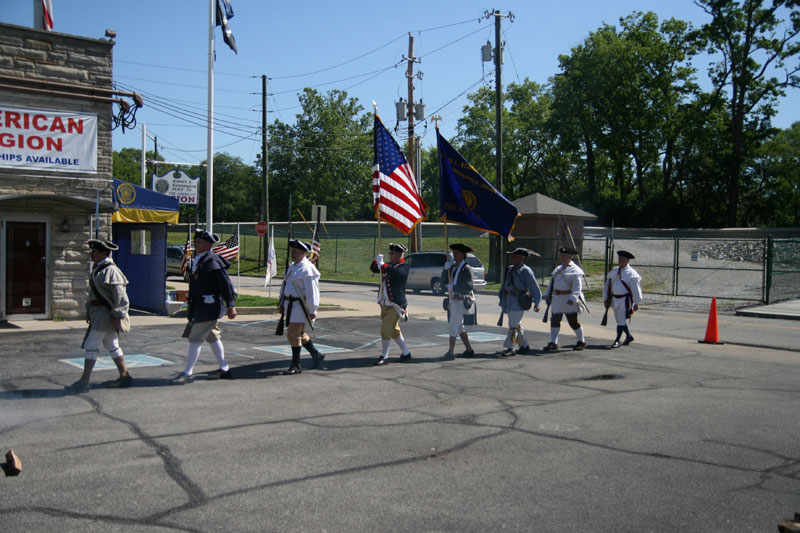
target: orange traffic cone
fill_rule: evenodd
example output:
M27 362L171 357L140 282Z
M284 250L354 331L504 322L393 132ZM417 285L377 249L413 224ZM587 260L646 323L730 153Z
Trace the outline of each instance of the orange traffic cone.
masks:
M706 331L704 340L698 341L699 343L718 344L725 344L719 341L717 318L717 310L716 297L713 297L712 299Z

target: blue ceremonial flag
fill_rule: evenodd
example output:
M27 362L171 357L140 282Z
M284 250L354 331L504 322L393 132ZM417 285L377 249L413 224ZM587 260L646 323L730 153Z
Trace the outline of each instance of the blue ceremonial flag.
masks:
M482 176L443 138L437 128L437 139L440 174L440 209L442 220L450 221L503 236L512 241L511 233L517 218L520 214L516 207Z
M216 13L216 25L221 26L223 39L226 44L238 55L238 52L235 39L229 26L229 20L235 15L229 0L217 0Z

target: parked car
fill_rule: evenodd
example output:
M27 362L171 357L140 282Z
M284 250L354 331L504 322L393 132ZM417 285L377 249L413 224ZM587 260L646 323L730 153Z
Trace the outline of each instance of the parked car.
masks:
M184 281L188 281L188 275L184 274L181 269L184 252L184 247L177 245L172 245L167 247L166 271L167 275L177 275L183 277Z
M417 252L406 255L405 260L409 268L409 276L407 282L407 288L418 292L429 288L435 296L444 294L448 280L443 280L441 276L444 265L448 257L452 260L452 255L444 252ZM473 268L473 283L475 287L486 286L484 266L477 257L470 253L465 260Z

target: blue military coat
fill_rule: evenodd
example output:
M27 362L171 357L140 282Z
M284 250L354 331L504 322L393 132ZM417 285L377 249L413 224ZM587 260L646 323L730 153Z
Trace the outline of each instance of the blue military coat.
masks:
M510 266L506 273L503 285L498 292L500 302L499 304L504 312L517 311L523 310L519 303L518 294L522 293L529 292L532 298L534 306L538 306L542 298L541 292L532 270L526 265L523 264L518 267ZM508 294L509 291L514 294Z
M387 295L392 302L403 309L407 309L406 289L406 285L409 272L408 265L403 261L396 263L383 263L379 270L375 259L370 266L370 270L375 273L381 273L382 278L382 283L386 289ZM379 302L383 296L379 293Z
M193 323L210 321L219 319L225 314L228 307L233 307L235 303L235 295L233 286L226 271L230 265L229 261L210 251L196 259L197 264L193 265L189 285L188 317Z

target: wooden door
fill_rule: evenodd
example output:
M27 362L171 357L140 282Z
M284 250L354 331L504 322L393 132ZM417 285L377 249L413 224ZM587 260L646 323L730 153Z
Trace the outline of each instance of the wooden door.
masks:
M46 237L46 224L37 222L7 222L6 245L5 255L7 259L6 274L6 314L40 314L46 312L46 298L47 284L46 280L47 262Z

